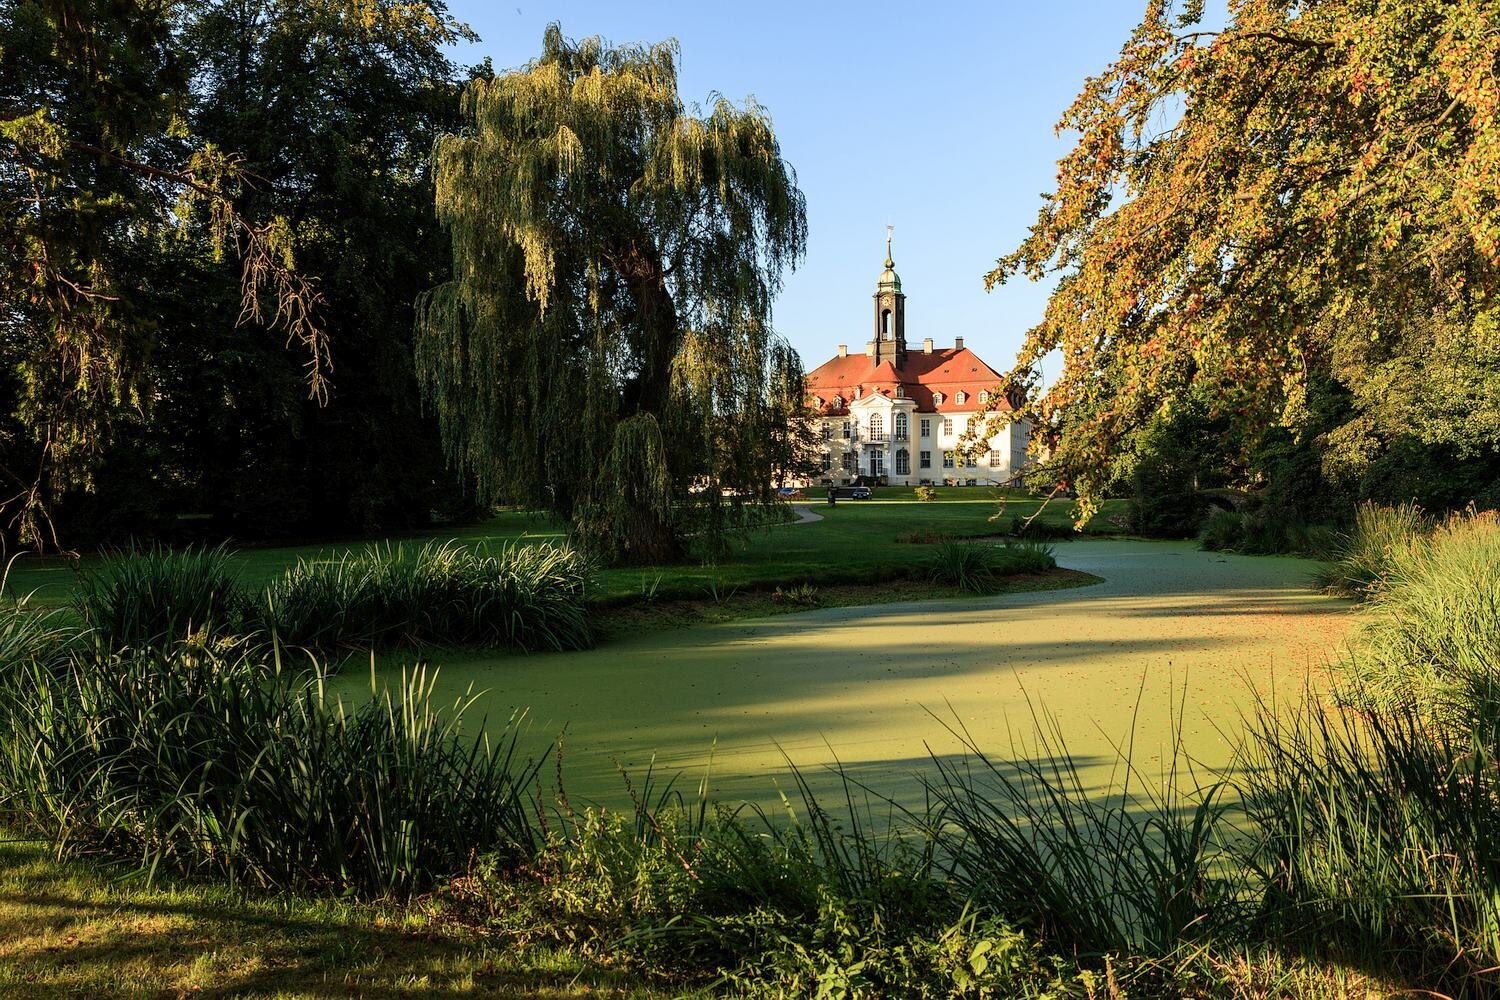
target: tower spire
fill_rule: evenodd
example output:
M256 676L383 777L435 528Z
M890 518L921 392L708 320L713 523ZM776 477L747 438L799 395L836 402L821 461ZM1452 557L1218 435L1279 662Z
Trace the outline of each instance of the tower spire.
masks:
M868 346L868 352L876 365L889 360L900 371L905 355L905 297L901 289L901 281L894 269L892 246L894 226L887 224L887 252L882 273L878 281L875 296L875 336Z

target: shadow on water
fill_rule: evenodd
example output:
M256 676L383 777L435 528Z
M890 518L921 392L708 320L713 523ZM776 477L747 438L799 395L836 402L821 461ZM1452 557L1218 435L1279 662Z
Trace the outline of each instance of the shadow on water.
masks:
M1149 766L1171 727L1173 678L1183 679L1183 747L1209 767L1229 764L1239 712L1273 689L1296 690L1334 651L1348 620L1347 603L1310 594L1303 582L1311 565L1295 559L1221 556L1180 543L1079 541L1061 550L1066 564L1107 577L1105 583L1088 588L968 600L836 609L635 635L583 653L512 656L461 652L441 657L440 685L458 694L470 687L486 692L473 710L499 722L524 709L530 721L530 745L539 751L565 728L563 775L574 798L620 805L625 798L616 766L639 769L654 759L660 767L700 772L711 756L714 794L774 806L778 796L771 779L785 776L785 753L811 774L837 757L853 763L874 787L911 790L913 762L956 749L926 710L948 706L984 749L1008 746L1014 723L1028 724L1031 698L1057 718L1092 785L1106 780L1115 742L1140 702L1138 749ZM352 694L368 690L368 673L355 670L338 683Z

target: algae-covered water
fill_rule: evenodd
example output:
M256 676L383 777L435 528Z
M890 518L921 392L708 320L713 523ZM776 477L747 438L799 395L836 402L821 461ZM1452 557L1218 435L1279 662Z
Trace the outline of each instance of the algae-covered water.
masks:
M565 728L563 778L571 802L628 803L618 766L638 775L654 755L658 771L684 771L685 787L694 788L711 756L711 787L717 797L771 804L785 783L786 756L811 773L834 760L879 790L907 799L921 788L911 775L934 754L960 753L962 744L942 723L962 727L984 749L1000 759L1024 751L1032 736L1032 705L1054 716L1088 782L1105 783L1138 706L1134 759L1150 773L1172 738L1174 713L1181 709L1183 746L1210 769L1228 764L1241 716L1259 698L1295 699L1309 683L1318 688L1348 624L1348 603L1316 595L1308 582L1314 564L1299 560L1201 552L1188 542L1076 541L1057 546L1058 564L1105 578L1092 587L968 600L843 608L628 636L586 653L523 656L451 654L441 658L440 688L456 696L471 684L487 691L472 711L502 720L518 707L528 710L530 747L541 748ZM352 691L367 683L355 669L344 682Z

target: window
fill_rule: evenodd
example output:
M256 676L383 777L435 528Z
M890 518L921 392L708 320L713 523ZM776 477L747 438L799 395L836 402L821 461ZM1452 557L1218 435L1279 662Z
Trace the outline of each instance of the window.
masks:
M931 451L924 450L919 453L919 462L920 468L926 469L931 468Z
M850 439L852 436L852 422L848 420L844 420L842 428L842 435L844 439Z
M824 452L821 457L821 465L822 471L827 472L831 470L832 466L832 460L831 456L828 452Z
M921 437L926 438L931 436L931 420L927 418L922 418L920 421L920 433Z
M815 398L815 407L821 408L825 405L825 401L820 395Z
M991 467L998 468L1003 466L1003 460L1001 454L998 450L991 450L989 454L989 463Z
M935 392L933 395L933 399L934 405L941 405L945 398L943 392Z
M978 396L978 402L982 405L988 404L989 398L989 392L986 390L982 390Z
M953 420L950 418L945 418L942 422L942 434L946 436L951 436L953 433Z
M885 474L884 461L884 452L880 451L872 451L870 455L870 475L879 476Z
M854 470L855 466L855 461L856 455L852 452L843 453L842 460L842 467L845 472L850 472Z
M896 398L900 399L904 399L906 394L905 395L904 385L898 385L896 389Z
M896 440L906 440L908 436L908 415L904 412L899 412L895 415L894 422L894 432Z
M883 441L884 433L883 416L879 413L871 413L868 419L869 439L872 441Z
M895 460L895 470L897 475L910 475L910 463L909 452L903 448L896 451Z
M955 403L961 405L965 403L967 398L966 393L960 389L955 395Z
M831 425L828 421L823 421L821 427L821 436L823 441L829 441L831 438L831 434L832 430Z
M881 326L882 332L888 340L891 329L891 311L888 309L882 311Z
M945 452L943 458L943 468L948 469L952 469L955 465L953 452Z

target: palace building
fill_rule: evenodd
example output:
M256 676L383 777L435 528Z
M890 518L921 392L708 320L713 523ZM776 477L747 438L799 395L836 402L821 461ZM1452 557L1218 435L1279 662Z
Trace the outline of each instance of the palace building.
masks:
M806 375L807 398L817 415L813 418L822 471L808 484L843 485L859 481L893 485L1003 485L1017 480L1025 464L1030 425L1016 420L990 438L988 451L966 460L954 450L971 420L986 420L977 412L988 405L1002 378L955 336L953 347L935 348L933 338L923 339L920 349L909 349L905 329L905 296L892 260L888 235L887 254L874 297L874 335L861 354L849 354L846 345L839 345L838 354ZM1000 399L996 405L1001 412L1013 409L1010 399Z

